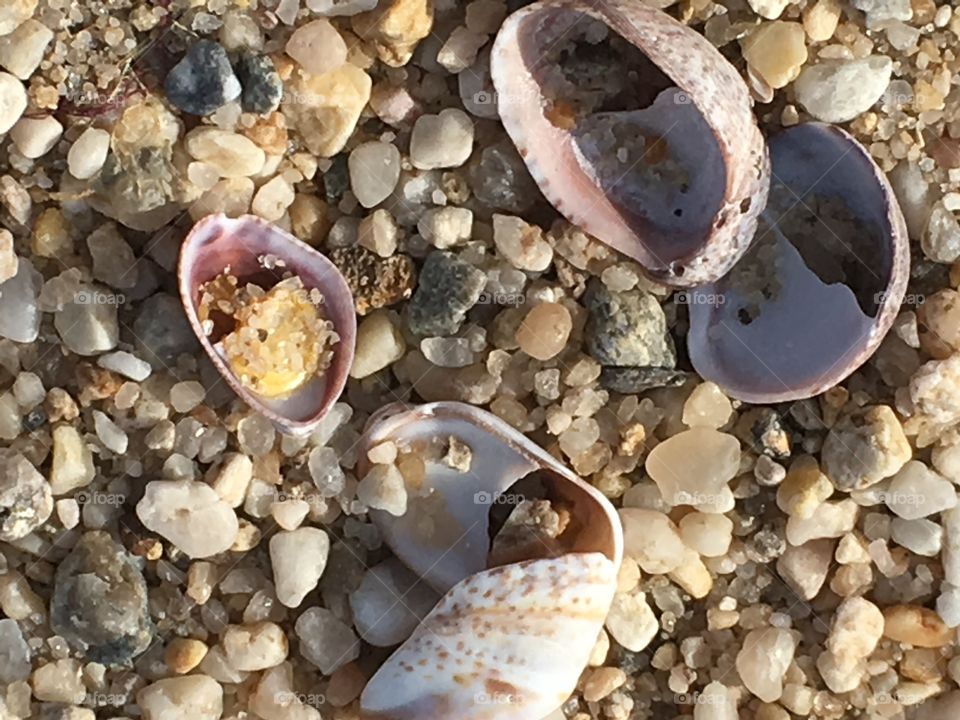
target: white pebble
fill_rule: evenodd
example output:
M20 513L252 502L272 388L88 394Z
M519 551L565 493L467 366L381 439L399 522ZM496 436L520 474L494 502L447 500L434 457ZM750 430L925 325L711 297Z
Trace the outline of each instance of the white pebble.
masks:
M53 32L38 20L31 18L20 24L15 31L0 38L0 66L12 73L22 80L28 80L40 65L47 47L54 36Z
M423 115L416 120L410 140L410 159L415 168L423 170L458 167L464 164L471 154L473 146L474 132L473 122L464 111L454 108L447 108L437 115Z
M67 154L67 161L70 174L79 180L88 179L96 175L102 168L106 160L110 146L110 133L99 128L89 127L76 139Z
M873 56L851 60L823 60L804 69L794 83L797 100L816 119L826 122L838 123L850 121L869 109L880 99L889 84L894 63L888 56Z
M401 168L401 154L395 145L384 142L374 141L360 144L348 156L348 165L351 189L360 204L366 208L372 208L387 199L397 186Z
M35 159L42 157L54 147L63 133L63 126L52 115L38 118L22 117L10 131L11 137L18 151L26 158Z
M220 720L223 712L223 690L217 681L206 675L195 674L186 676L161 679L141 689L137 694L137 704L143 714L143 720Z
M97 366L115 372L137 382L143 381L149 377L152 371L150 364L130 353L123 351L118 351L102 355L97 358Z
M270 539L269 548L277 598L286 607L298 607L308 593L316 587L326 566L330 545L328 536L322 529L311 527L300 527L295 530L278 532Z
M215 490L207 484L190 480L156 481L148 483L143 497L136 507L137 516L149 530L157 533L171 542L191 558L206 558L228 550L233 544L239 534L239 523L234 510L218 496Z
M0 134L7 133L17 122L27 108L28 100L26 90L22 82L13 75L5 72L0 72Z

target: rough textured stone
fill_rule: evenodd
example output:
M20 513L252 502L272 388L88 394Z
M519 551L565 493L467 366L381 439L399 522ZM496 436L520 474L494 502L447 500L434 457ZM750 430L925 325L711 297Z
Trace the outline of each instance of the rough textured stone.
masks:
M56 632L84 650L88 659L106 664L123 663L143 652L151 641L153 630L147 606L147 586L141 570L142 561L131 556L105 532L93 531L85 534L66 558L58 566L54 582L54 592L51 604L51 625Z
M441 336L453 334L461 327L467 311L478 301L486 283L486 275L465 260L450 252L434 251L427 258L422 269L418 287L411 300L409 308L409 322L411 331L418 335Z
M613 294L601 283L593 283L584 300L590 316L585 331L586 344L591 355L603 365L622 367L646 367L673 368L677 360L672 342L667 331L665 315L656 297L638 290Z
M203 116L211 114L227 103L238 98L241 94L241 85L233 71L226 51L217 43L207 40L199 40L191 45L185 57L168 73L164 85L167 98L172 104L187 113Z

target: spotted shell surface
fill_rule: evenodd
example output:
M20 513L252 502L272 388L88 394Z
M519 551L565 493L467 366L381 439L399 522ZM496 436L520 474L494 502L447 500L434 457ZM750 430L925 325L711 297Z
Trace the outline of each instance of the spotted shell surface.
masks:
M701 35L658 10L631 0L611 0L599 3L574 0L537 2L520 9L507 19L497 37L491 57L491 75L498 94L500 119L545 196L568 220L637 261L655 278L670 285L689 287L713 281L725 274L748 247L766 201L770 166L766 148L753 114L749 91L736 69ZM675 102L692 105L707 124L721 156L723 171L716 181L723 186L722 198L707 227L661 232L651 222L614 202L592 174L579 163L572 133L550 121L538 81L538 64L542 57L538 43L544 28L572 13L597 19L642 51L676 86ZM694 140L685 132L678 145Z
M815 196L838 199L855 217L862 238L870 241L869 247L857 248L854 269L867 278L869 312L865 312L848 283L824 281L813 271L781 227L788 212L767 209L768 230L775 243L776 263L765 262L781 290L760 304L758 314L745 324L741 314L750 297L737 283L737 270L713 284L698 288L690 294L690 328L688 344L692 365L703 378L716 382L730 396L750 403L771 403L809 398L831 388L859 368L875 351L893 323L905 295L909 273L909 244L905 220L887 179L864 147L842 129L818 123L807 123L785 130L770 141L774 175L795 208L811 207ZM758 233L756 244L741 262L749 262L767 238ZM828 242L833 232L820 218L818 229Z
M244 216L234 219L216 213L198 221L185 239L180 252L178 271L179 290L184 308L195 333L211 361L237 395L287 434L306 435L320 422L342 393L353 361L356 333L356 318L351 290L339 270L322 254L281 229L255 216ZM279 399L263 397L247 389L232 371L217 345L211 342L201 326L198 315L201 286L219 275L227 268L239 278L259 277L268 272L279 282L285 270L300 276L306 290L317 289L322 294L326 316L333 324L340 340L333 346L333 360L323 375L310 381L287 397ZM266 271L260 259L266 256L273 256L283 261L285 266Z

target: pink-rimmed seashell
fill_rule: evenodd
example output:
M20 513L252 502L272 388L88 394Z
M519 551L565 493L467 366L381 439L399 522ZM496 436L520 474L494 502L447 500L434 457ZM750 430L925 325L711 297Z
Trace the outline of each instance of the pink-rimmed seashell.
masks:
M269 419L283 432L295 435L306 435L320 422L342 393L353 361L356 333L356 319L352 294L340 271L322 254L281 229L255 216L244 216L234 219L218 214L202 218L190 231L181 248L178 271L179 290L186 313L195 333L214 365L238 396L254 409ZM301 278L305 290L318 290L322 297L325 314L340 339L333 345L330 366L283 398L267 397L254 392L243 384L230 367L221 348L206 335L199 318L200 287L222 274L227 269L241 281L258 282L265 290L282 279L283 273L288 272ZM280 259L282 266L266 268L262 258Z
M895 320L906 290L909 272L909 247L905 221L889 182L864 147L842 129L818 123L807 123L785 130L770 141L774 181L757 236L751 249L726 277L690 292L690 327L688 345L692 364L701 376L718 384L731 396L750 403L770 403L808 398L827 390L849 376L872 355Z
M736 69L701 35L658 10L635 0L563 0L530 4L508 17L497 36L490 60L501 120L545 196L568 220L637 261L656 279L675 286L696 286L724 276L748 246L765 203L769 179L769 159L753 114L749 91ZM591 65L590 54L606 53L612 47L629 62L610 61L608 53Z
M424 472L416 488L409 488L407 512L397 517L382 511L370 511L388 546L410 568L444 596L369 681L360 698L364 717L397 720L454 717L466 720L543 718L561 706L574 690L611 605L623 549L622 528L613 506L596 490L516 430L489 413L459 402L439 402L412 408L390 405L371 419L361 444L363 452L386 441L425 460ZM516 482L535 476L552 500L570 509L570 531L532 546L537 549L533 558L499 556L496 542L490 539L490 507L502 503ZM470 449L470 468L455 467L436 456L436 445L452 438ZM370 464L364 459L358 469L362 474Z

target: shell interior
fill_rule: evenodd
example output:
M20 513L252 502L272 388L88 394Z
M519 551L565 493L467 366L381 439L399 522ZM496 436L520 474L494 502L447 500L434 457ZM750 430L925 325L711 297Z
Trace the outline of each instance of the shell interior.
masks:
M198 222L187 237L181 250L179 276L181 298L195 332L214 364L238 395L258 411L275 422L283 431L298 434L307 433L319 422L343 389L353 358L356 324L352 295L340 272L325 256L276 227L254 216L231 219L221 215L212 215ZM334 347L331 364L322 374L314 377L285 397L277 398L266 397L245 387L232 370L215 334L208 336L198 320L200 287L219 276L226 268L242 282L253 282L267 289L282 279L285 272L293 273L301 279L306 290L318 289L323 297L325 311L340 338ZM267 268L263 260L267 257L279 259L282 264Z
M577 509L577 531L566 552L602 552L618 566L622 552L616 515L604 497L524 436L493 415L461 403L440 402L409 409L392 405L371 418L363 443L368 447L389 439L403 451L415 451L426 463L422 484L416 491L408 490L408 511L399 518L383 511L370 511L386 542L403 561L438 591L445 592L463 579L486 569L491 548L490 510L515 483L536 472L549 486L552 496ZM471 463L467 472L450 466L435 452L437 445L453 437L470 449Z
M864 361L886 333L905 290L906 236L903 220L889 187L865 150L843 131L813 123L797 126L776 136L770 143L774 178L769 201L752 247L725 278L691 292L689 349L693 365L702 376L716 382L735 397L752 402L770 402L808 397L839 382Z

